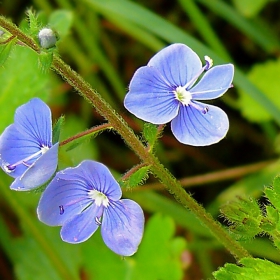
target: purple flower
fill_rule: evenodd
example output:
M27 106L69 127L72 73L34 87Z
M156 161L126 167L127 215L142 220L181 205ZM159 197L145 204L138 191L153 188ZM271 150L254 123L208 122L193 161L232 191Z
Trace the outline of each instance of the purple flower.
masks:
M27 103L19 107L16 111L14 119L14 123L7 127L1 135L0 138L0 160L1 168L9 175L15 179L10 188L14 190L26 191L31 190L47 182L54 173L57 167L58 157L58 143L52 146L52 128L51 113L49 107L42 101L38 98L34 98Z
M120 255L129 256L135 253L142 238L144 223L144 216L141 207L134 201L127 199L120 199L122 194L120 187L106 166L95 161L85 160L81 164L74 168L68 168L57 173L55 177L48 186L44 192L40 200L37 211L39 220L51 226L62 226L61 233L62 240L71 243L78 243L83 242L90 238L100 225L101 227L101 232L104 242L111 250Z
M228 64L216 66L210 69L212 65L212 61L209 57L205 57L206 65L202 67L202 64L197 54L184 44L174 44L165 48L159 52L149 61L148 65L140 68L136 71L129 85L129 91L125 97L124 104L127 110L142 120L155 124L164 124L171 121L171 129L175 137L182 143L197 146L206 146L220 141L227 133L229 126L229 122L227 116L224 111L217 107L210 105L205 105L197 100L210 100L221 96L226 90L232 86L234 68L232 64ZM198 79L205 70L206 72L198 81Z

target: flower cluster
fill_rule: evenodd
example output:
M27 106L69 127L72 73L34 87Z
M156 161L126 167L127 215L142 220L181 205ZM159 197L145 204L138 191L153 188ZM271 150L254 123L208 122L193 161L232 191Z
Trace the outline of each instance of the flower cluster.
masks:
M127 199L120 199L122 194L120 187L106 166L100 163L89 160L84 161L78 166L74 168L68 168L57 173L51 181L50 180L57 168L59 143L52 144L52 129L51 112L48 106L38 98L34 98L16 110L13 124L6 128L0 137L0 159L2 170L15 179L10 188L14 190L25 191L34 189L50 181L41 198L38 207L38 218L43 222L51 226L62 226L61 237L64 241L71 243L79 243L85 241L101 226L101 231L105 244L115 253L125 256L130 256L136 252L143 235L144 223L144 215L140 206L134 201Z
M165 124L171 121L171 129L175 137L182 143L197 146L206 146L220 141L227 133L229 127L229 123L226 113L219 108L212 105L205 105L198 100L210 100L221 96L226 90L232 86L234 68L232 64L219 65L212 68L212 61L209 57L205 57L206 63L203 67L198 55L185 45L181 44L174 44L165 48L152 57L147 66L139 68L135 73L129 85L129 91L125 97L124 104L127 110L142 120L155 124ZM203 72L206 72L202 78L198 80Z
M100 226L102 236L105 243L111 250L120 255L127 256L134 254L137 250L143 235L144 223L144 215L140 206L135 202L129 199L121 199L122 193L120 186L114 178L107 167L100 163L90 160L85 160L76 167L70 168L57 172L59 143L52 143L52 124L50 108L39 98L34 98L17 109L14 118L14 123L7 127L0 137L0 161L1 167L7 174L15 179L9 188L20 191L28 191L49 183L41 197L37 210L39 220L50 226L61 226L61 239L69 243L78 243L86 241ZM222 65L211 68L212 62L209 57L205 57L206 65L202 66L200 59L191 49L182 44L174 44L159 52L149 61L148 65L137 70L132 79L124 103L126 108L137 117L154 124L164 124L171 121L171 129L176 138L183 143L198 146L209 145L219 141L226 135L229 125L227 115L220 109L212 105L206 105L198 101L212 99L221 96L232 84L234 68L231 64ZM43 48L49 48L49 40L53 34L44 29L38 35Z

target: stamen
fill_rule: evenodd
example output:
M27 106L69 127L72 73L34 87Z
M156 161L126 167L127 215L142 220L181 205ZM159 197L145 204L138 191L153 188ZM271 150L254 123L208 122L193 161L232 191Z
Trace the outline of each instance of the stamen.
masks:
M14 171L16 167L11 165L3 165L3 166L5 172L10 173Z
M213 66L213 60L208 56L204 56L204 57L206 64L204 68L206 72L208 70Z
M61 216L64 212L64 210L63 205L61 205L59 206L60 214Z
M190 105L191 106L202 113L203 114L204 114L208 113L210 109L209 108L208 106L204 107L201 107L203 106L196 104L198 103L191 102Z
M17 166L21 164L22 164L27 167L29 167L33 164L31 163L26 163L29 161L35 157L36 157L41 154L43 155L45 153L49 150L49 147L43 145L39 151L33 154L28 157L24 158L24 159L17 162L13 164L9 164L3 167L7 173L14 171Z
M96 215L95 220L96 224L100 226L101 224L101 217L97 217Z
M207 64L203 67L201 69L185 86L182 87L187 90L190 86L192 86L203 72L208 70L212 67L213 63L213 61L210 57L206 56L204 57Z
M209 111L209 107L207 106L203 109L202 113L205 114Z

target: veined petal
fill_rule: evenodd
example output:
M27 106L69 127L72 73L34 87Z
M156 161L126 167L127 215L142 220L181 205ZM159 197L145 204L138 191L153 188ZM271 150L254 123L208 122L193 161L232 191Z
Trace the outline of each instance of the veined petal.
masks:
M72 180L79 180L83 182L89 187L86 187L90 190L94 189L104 194L111 200L119 200L122 194L121 189L119 185L112 175L108 168L104 165L98 162L90 160L85 160L75 168L68 168L58 173L58 177L62 179L71 181Z
M85 241L90 238L100 225L96 223L95 217L100 214L100 208L102 208L103 207L98 207L94 204L86 209L81 213L73 217L73 219L69 220L62 226L61 233L61 237L63 241L70 243L80 243Z
M194 87L189 90L192 94L192 98L195 100L207 100L217 98L224 94L232 84L234 73L234 66L231 64L226 64L224 65L219 65L212 68L207 71L199 82Z
M144 221L144 215L142 210L140 206L135 202L128 199L124 199L117 202L112 203L106 208L104 210L102 222L101 229L102 236L105 243L111 250L120 255L125 256L129 256L133 254L137 251L138 247L143 235Z
M14 124L12 124L6 128L0 137L0 160L2 169L10 176L16 178L24 173L28 168L28 166L21 164L16 167L12 172L7 172L6 166L14 164L36 153L40 150L40 145L31 137L27 135L23 135L19 132ZM38 157L38 156L29 161L28 160L27 164L32 164Z
M124 105L128 111L129 111L137 117L143 120L150 122L154 124L164 124L172 120L178 113L179 104L175 97L174 90L177 88L168 83L168 82L157 69L153 67L146 66L138 69L135 73L130 83L129 87L129 91L126 96L124 100Z
M208 112L204 114L199 110L190 105L188 106L181 106L178 116L171 122L171 128L174 135L180 142L186 144L196 146L205 146L213 144L218 142L225 137L229 127L229 123L228 118L225 112L216 106L208 105ZM203 103L195 102L196 105L202 108L206 107Z
M25 191L31 190L40 186L45 183L49 180L56 170L58 161L58 151L59 143L57 143L53 146L36 160L20 177L17 177L10 187L12 190Z
M43 101L38 98L33 98L27 103L19 107L16 111L14 119L14 123L22 135L27 135L35 141L40 144L46 146L50 147L52 142L52 128L51 113L50 109Z
M59 178L59 171L55 177L50 183L45 190L42 195L38 205L37 212L39 220L48 225L53 226L63 225L67 221L73 219L73 217L83 212L85 208L90 207L93 202L88 195L88 188L85 182L78 180L64 180Z
M195 77L202 67L202 64L197 54L191 49L183 44L177 43L169 46L163 49L150 59L148 66L152 66L158 69L158 70L169 83L174 86L183 86L187 84L193 77Z

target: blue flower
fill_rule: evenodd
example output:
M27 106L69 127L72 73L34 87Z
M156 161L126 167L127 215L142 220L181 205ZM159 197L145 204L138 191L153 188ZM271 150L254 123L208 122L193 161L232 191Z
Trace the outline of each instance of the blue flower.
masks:
M0 160L1 168L9 175L15 179L10 188L14 190L24 191L31 190L47 182L54 173L57 167L58 157L58 143L52 146L52 126L51 113L49 107L42 101L38 98L34 98L27 103L19 107L16 111L14 118L14 123L7 127L1 135L0 138Z
M227 133L229 126L228 118L224 111L217 107L203 104L198 100L209 100L219 97L226 92L226 90L232 86L234 68L232 64L228 64L216 66L210 69L212 65L212 61L209 57L205 57L206 65L203 66L197 54L184 44L174 44L165 48L152 57L147 66L139 68L135 73L129 85L129 91L125 97L124 104L127 110L142 120L155 124L164 124L171 121L171 129L175 137L182 143L197 146L206 146L220 141ZM200 78L201 74L206 71L206 73Z
M120 199L122 194L120 187L106 166L95 161L85 160L81 164L74 168L68 168L62 171L58 172L44 192L39 202L37 211L39 220L50 226L62 226L61 233L61 237L65 242L74 243L84 242L92 236L99 226L101 226L101 232L104 242L111 250L120 255L129 256L135 253L142 238L144 225L144 216L141 207L134 201L127 199Z

